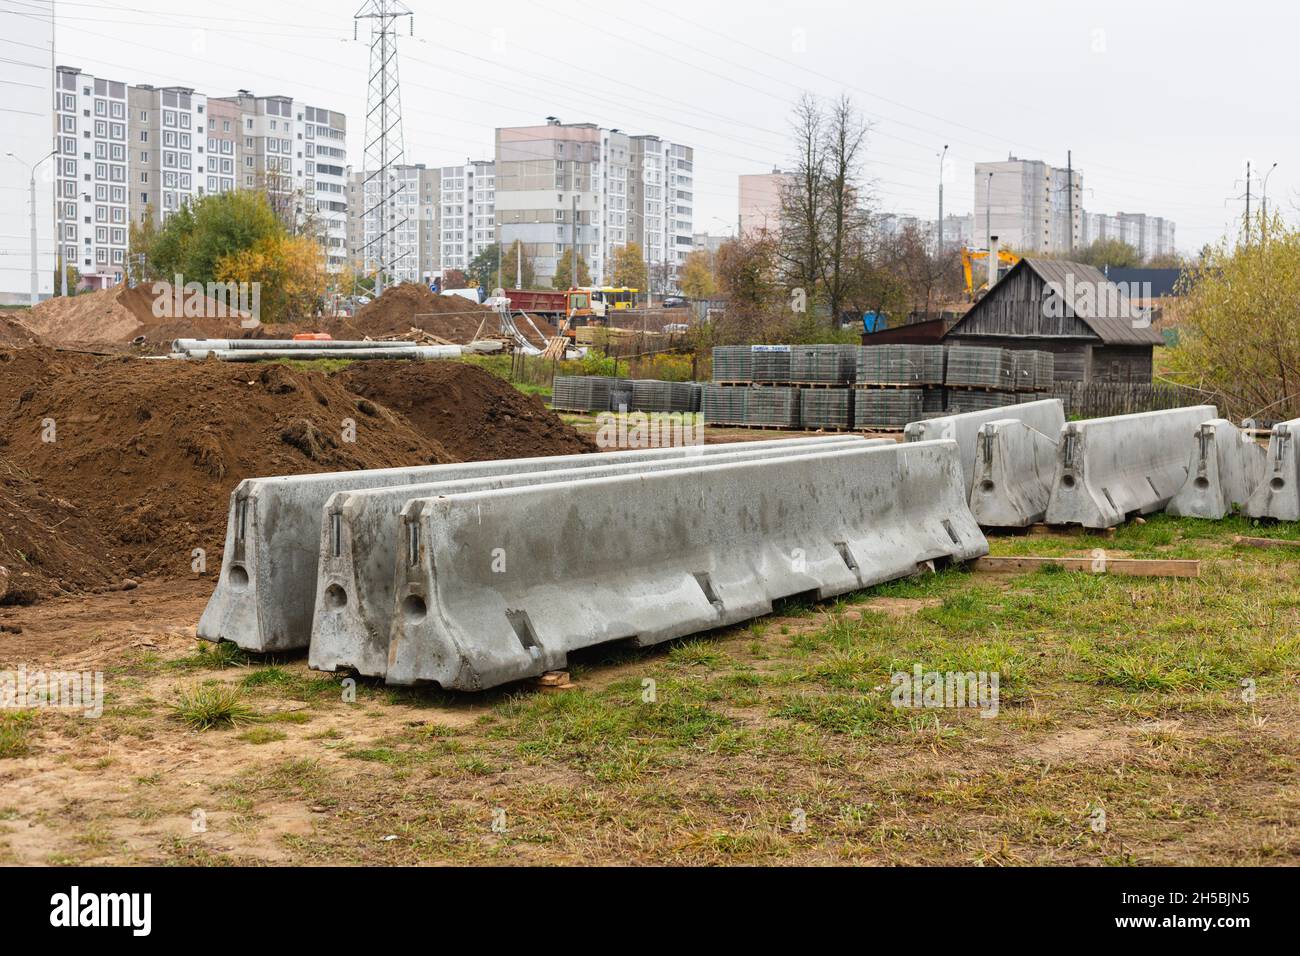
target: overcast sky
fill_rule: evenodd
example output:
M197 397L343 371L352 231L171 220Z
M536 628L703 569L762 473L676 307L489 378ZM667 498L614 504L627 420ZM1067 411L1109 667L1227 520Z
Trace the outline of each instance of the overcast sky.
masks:
M1084 177L1084 206L1089 212L1143 212L1175 219L1179 249L1190 251L1236 227L1248 158L1261 174L1279 163L1268 184L1269 203L1295 219L1300 178L1293 38L1300 20L1294 4L1180 2L883 2L655 0L495 0L480 4L409 0L416 34L399 44L407 158L433 166L491 156L494 127L540 122L546 115L665 136L696 148L696 230L723 233L735 227L738 175L789 163L789 107L803 90L830 97L847 92L873 124L866 166L881 210L935 217L939 150L948 143L944 211L971 212L974 161L1017 155L1064 166L1068 148ZM353 41L353 17L363 0L225 0L220 4L185 0L59 1L58 60L115 80L189 85L212 96L244 87L260 95L283 94L347 113L353 164L360 165L367 73L366 25ZM0 0L0 11L47 11L46 0Z

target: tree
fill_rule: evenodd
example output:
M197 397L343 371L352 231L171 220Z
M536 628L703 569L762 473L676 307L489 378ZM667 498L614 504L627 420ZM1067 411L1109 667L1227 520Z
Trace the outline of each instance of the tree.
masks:
M572 266L573 256L571 248L566 248L557 260L553 283L553 288L563 290L578 286L591 286L591 277L589 268L583 256L579 254L577 259L578 267L578 280L575 284L572 280Z
M959 272L959 254L951 249L938 253L932 251L929 239L914 226L907 226L887 244L887 264L900 281L906 294L911 312L928 316L939 304L956 294Z
M531 289L536 286L535 268L532 259L523 252L523 243L518 239L505 251L504 276L507 287L514 288Z
M217 264L225 258L252 248L264 240L286 234L285 229L264 194L251 190L239 190L199 197L170 215L163 226L151 235L145 230L140 230L139 237L145 257L145 271L151 276L171 281L174 275L181 275L186 282L195 281L206 283L217 280Z
M867 226L859 171L867 133L867 129L847 96L842 96L831 108L826 124L825 143L823 148L825 197L823 203L825 222L821 231L821 251L818 256L818 276L823 287L833 326L838 326L851 279L847 261L851 250Z
M779 254L787 280L792 287L801 288L810 297L821 272L821 233L824 217L826 166L824 147L824 120L819 104L811 94L805 94L796 105L792 122L796 154L795 167L785 182L781 194L781 222Z
M683 294L690 299L708 299L716 293L717 286L709 253L698 249L688 255L683 265L680 283Z
M80 281L80 273L76 266L69 262L65 267L63 257L59 255L57 262L53 280L53 295L60 295L62 290L62 280L61 269L66 270L67 286L70 295L75 295Z
M1180 383L1202 389L1215 398L1221 412L1230 418L1261 417L1280 421L1300 415L1300 309L1300 230L1287 227L1277 215L1266 220L1261 214L1252 233L1260 241L1232 246L1225 237L1214 248L1204 251L1200 262L1191 267L1180 281L1184 295L1180 310L1179 341L1168 357L1171 376Z
M501 257L501 246L497 243L493 243L482 250L470 263L466 271L469 280L473 285L482 287L490 291L498 286L498 267ZM509 285L503 273L501 277L502 282Z
M215 278L218 282L260 283L260 320L265 323L274 323L312 315L318 310L327 282L323 252L316 240L308 236L290 236L282 231L259 240L250 247L231 253L218 261Z
M631 242L614 250L612 274L612 285L616 287L634 288L640 290L646 290L648 286L648 277L643 248L637 243Z
M1127 268L1141 266L1142 260L1139 251L1132 246L1118 239L1103 238L1095 241L1075 254L1076 261L1102 269L1108 267Z

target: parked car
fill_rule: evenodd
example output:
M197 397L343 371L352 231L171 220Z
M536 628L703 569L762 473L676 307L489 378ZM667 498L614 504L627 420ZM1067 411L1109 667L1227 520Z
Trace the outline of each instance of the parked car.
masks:
M665 296L661 302L661 307L666 308L679 308L687 306L687 301L685 297L673 295Z

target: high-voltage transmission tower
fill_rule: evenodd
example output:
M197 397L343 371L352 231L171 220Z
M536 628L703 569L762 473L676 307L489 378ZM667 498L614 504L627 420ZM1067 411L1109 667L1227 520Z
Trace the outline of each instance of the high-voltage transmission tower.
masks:
M368 0L355 16L353 21L370 20L370 57L362 188L363 222L375 217L375 236L363 246L362 261L373 258L377 265L374 293L376 297L382 292L385 273L396 265L394 234L405 222L404 218L399 219L394 200L404 187L402 179L395 175L395 168L402 163L404 152L397 54L397 19L409 17L410 32L413 36L413 15L411 10L397 0ZM372 182L377 184L373 190L374 204L364 208L372 191L369 187Z

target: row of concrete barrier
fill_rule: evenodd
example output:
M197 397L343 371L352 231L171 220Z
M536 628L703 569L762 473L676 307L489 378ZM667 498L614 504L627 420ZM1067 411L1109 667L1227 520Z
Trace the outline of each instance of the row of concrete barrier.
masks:
M1212 404L1065 423L1061 401L1054 399L909 423L904 432L908 442L950 437L958 445L969 506L982 527L1024 527L1037 522L1100 528L1117 526L1130 516L1166 510L1175 515L1219 519L1237 512L1253 517L1297 520L1300 516L1295 437L1300 422L1282 422L1273 429L1267 451L1251 435L1219 417Z
M232 495L226 547L219 583L199 625L200 636L262 652L310 647L310 664L325 671L346 667L396 683L432 682L462 690L483 688L561 667L572 649L622 639L645 645L769 612L774 600L804 592L825 598L913 572L928 561L966 561L987 552L987 543L965 504L956 444L948 441L901 445L852 435L762 442L247 480Z

